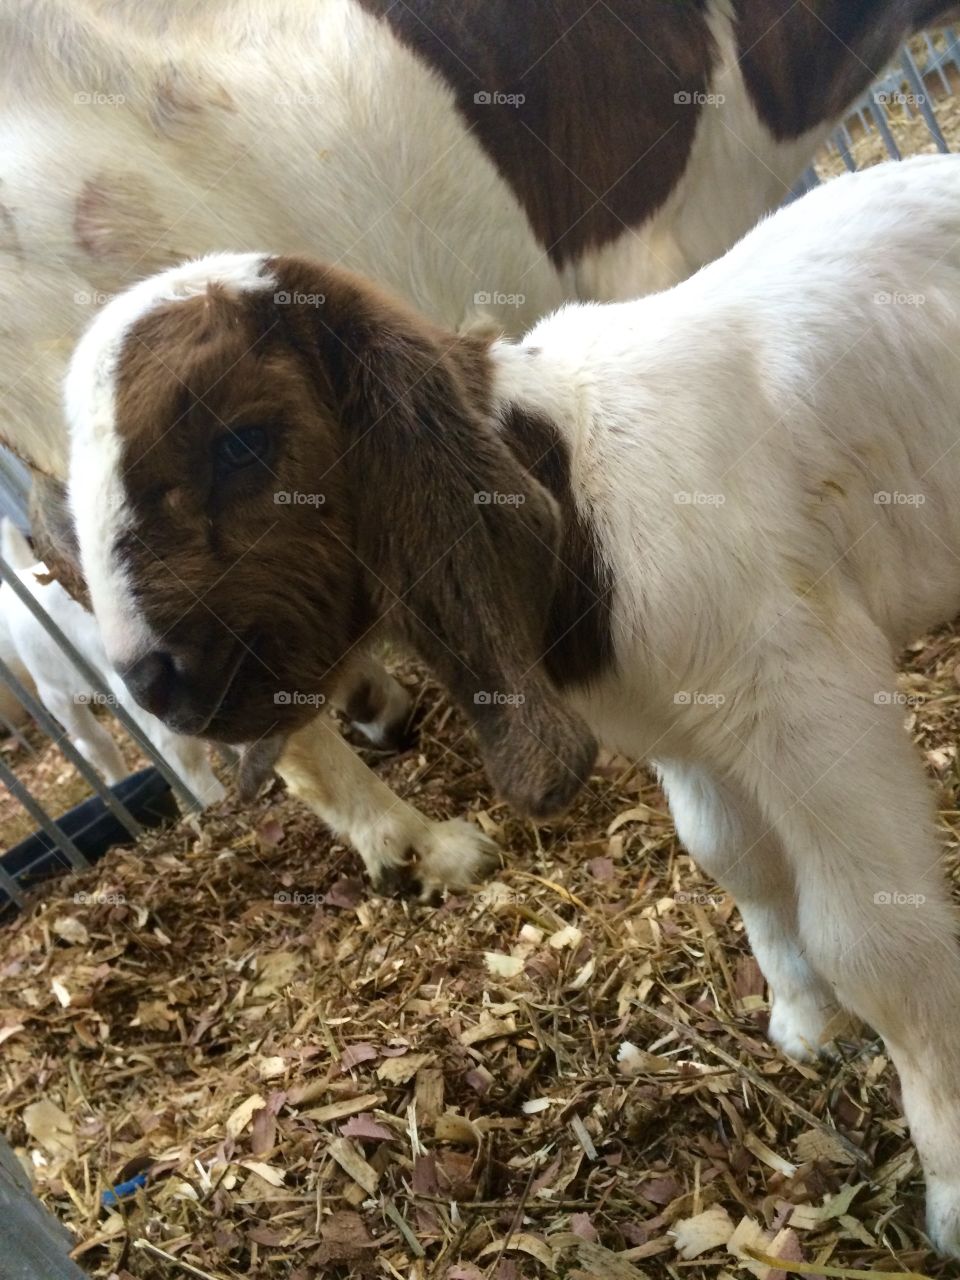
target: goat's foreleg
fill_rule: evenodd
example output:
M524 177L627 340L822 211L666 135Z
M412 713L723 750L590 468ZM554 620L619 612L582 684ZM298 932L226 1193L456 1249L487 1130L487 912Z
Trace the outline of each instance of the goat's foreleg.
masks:
M375 888L385 892L415 884L424 899L444 888L461 888L478 881L497 862L498 850L489 838L463 819L439 821L429 819L394 793L357 755L328 716L322 714L289 738L275 769L291 791L340 836L350 841L360 854Z

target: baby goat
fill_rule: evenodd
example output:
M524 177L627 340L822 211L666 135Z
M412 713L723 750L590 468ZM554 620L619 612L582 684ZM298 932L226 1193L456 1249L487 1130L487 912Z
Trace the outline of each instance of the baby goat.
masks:
M924 158L839 179L771 217L722 259L670 291L631 303L564 307L516 346L445 334L352 276L300 258L216 255L146 280L106 307L76 350L66 390L73 431L72 500L86 576L108 648L138 698L176 727L236 742L299 727L313 711L276 690L324 691L378 632L408 640L430 662L474 725L489 772L505 798L535 817L564 806L591 771L595 741L658 764L682 841L736 898L773 994L771 1036L794 1056L818 1052L838 1006L859 1014L882 1034L900 1073L907 1115L928 1176L930 1233L941 1249L960 1257L960 970L951 905L939 870L931 797L897 709L895 652L910 637L957 614L960 600L960 160ZM367 790L352 802L387 813L389 797Z

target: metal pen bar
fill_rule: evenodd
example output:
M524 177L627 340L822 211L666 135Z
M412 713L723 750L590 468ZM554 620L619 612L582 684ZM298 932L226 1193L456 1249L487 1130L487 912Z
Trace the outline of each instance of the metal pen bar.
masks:
M0 445L0 486L7 501L9 509L8 513L15 516L15 523L24 528L29 527L29 473L18 457Z
M0 864L0 891L5 893L8 899L21 909L25 908L27 904L27 898L14 877Z
M876 124L889 155L896 160L902 159L902 155L887 121L883 106L872 99L869 105L869 111Z
M67 835L63 832L20 781L4 760L0 756L0 779L38 825L49 837L71 865L77 870L84 871L89 869L91 865Z
M33 860L18 868L15 883L18 887L31 884L31 877L36 877L45 867L49 875L49 870L46 866L50 857L50 851L44 850L37 855ZM95 829L102 820L102 815L96 815L79 830L74 832L71 838L77 843L91 831ZM150 789L151 785L148 781L143 781L133 794L128 795L128 801L133 802L141 798L144 792ZM2 885L2 874L0 874L0 885Z
M6 730L7 734L15 740L26 751L31 755L38 754L28 740L21 731L20 727L6 716L0 713L0 725Z
M852 153L852 139L845 124L836 133L833 140L846 169L850 172L856 172L858 167Z
M87 782L117 819L134 839L142 834L143 828L129 810L116 796L96 771L80 753L55 719L18 679L6 663L0 658L0 679L4 680L24 706L54 741L63 754Z
M940 152L949 153L950 149L943 134L937 117L929 101L925 83L909 50L905 48L902 63L902 67L905 77L913 91L916 103L930 132L934 139Z
M3 1223L4 1249L1 1275L7 1280L84 1280L84 1273L68 1256L75 1241L65 1227L47 1211L34 1194L19 1162L4 1138L0 1135L0 1219Z
M927 50L928 60L927 64L928 70L937 75L941 83L945 95L950 95L952 91L950 84L943 67L943 58L935 48L931 34L927 31L923 38Z
M70 660L89 686L107 701L117 719L147 757L154 763L161 775L171 786L185 807L193 812L202 810L202 804L146 736L133 718L117 700L99 672L93 667L25 587L12 567L0 555L0 576L9 586Z

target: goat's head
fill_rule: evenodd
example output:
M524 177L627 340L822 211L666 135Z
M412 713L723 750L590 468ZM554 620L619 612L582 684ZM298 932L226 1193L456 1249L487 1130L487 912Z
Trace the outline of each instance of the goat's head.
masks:
M84 569L109 654L142 704L179 730L235 743L290 731L306 722L380 624L408 639L430 663L476 727L488 769L503 794L525 812L543 816L567 804L593 764L594 742L582 722L563 706L540 665L559 529L557 504L505 445L486 410L487 344L443 334L357 278L303 259L221 254L151 277L107 305L78 346L67 380L67 408L72 428L71 497ZM492 492L514 495L510 503L484 503Z

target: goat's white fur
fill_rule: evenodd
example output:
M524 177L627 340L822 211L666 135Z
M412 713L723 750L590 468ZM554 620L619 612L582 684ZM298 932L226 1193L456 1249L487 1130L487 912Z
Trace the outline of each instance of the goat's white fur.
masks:
M160 720L140 709L107 661L95 617L72 599L59 583L40 584L36 575L46 573L45 564L37 561L23 537L5 517L0 524L1 553L30 592L110 687L112 694L205 806L223 799L224 789L211 768L203 742L171 732ZM115 740L91 711L96 694L21 600L5 584L0 591L0 616L14 651L35 684L37 696L62 727L81 755L112 785L129 773Z
M570 445L573 490L612 575L616 671L574 695L575 704L605 743L631 756L657 760L681 838L697 860L735 895L775 998L770 1032L788 1052L817 1052L839 1003L881 1031L900 1074L907 1116L929 1180L929 1229L939 1248L960 1257L960 962L953 911L939 870L931 798L897 706L895 654L903 642L960 611L960 159L926 157L838 179L769 219L718 262L668 292L621 306L569 306L537 326L524 341L538 356L505 344L494 349L499 397L548 413Z

